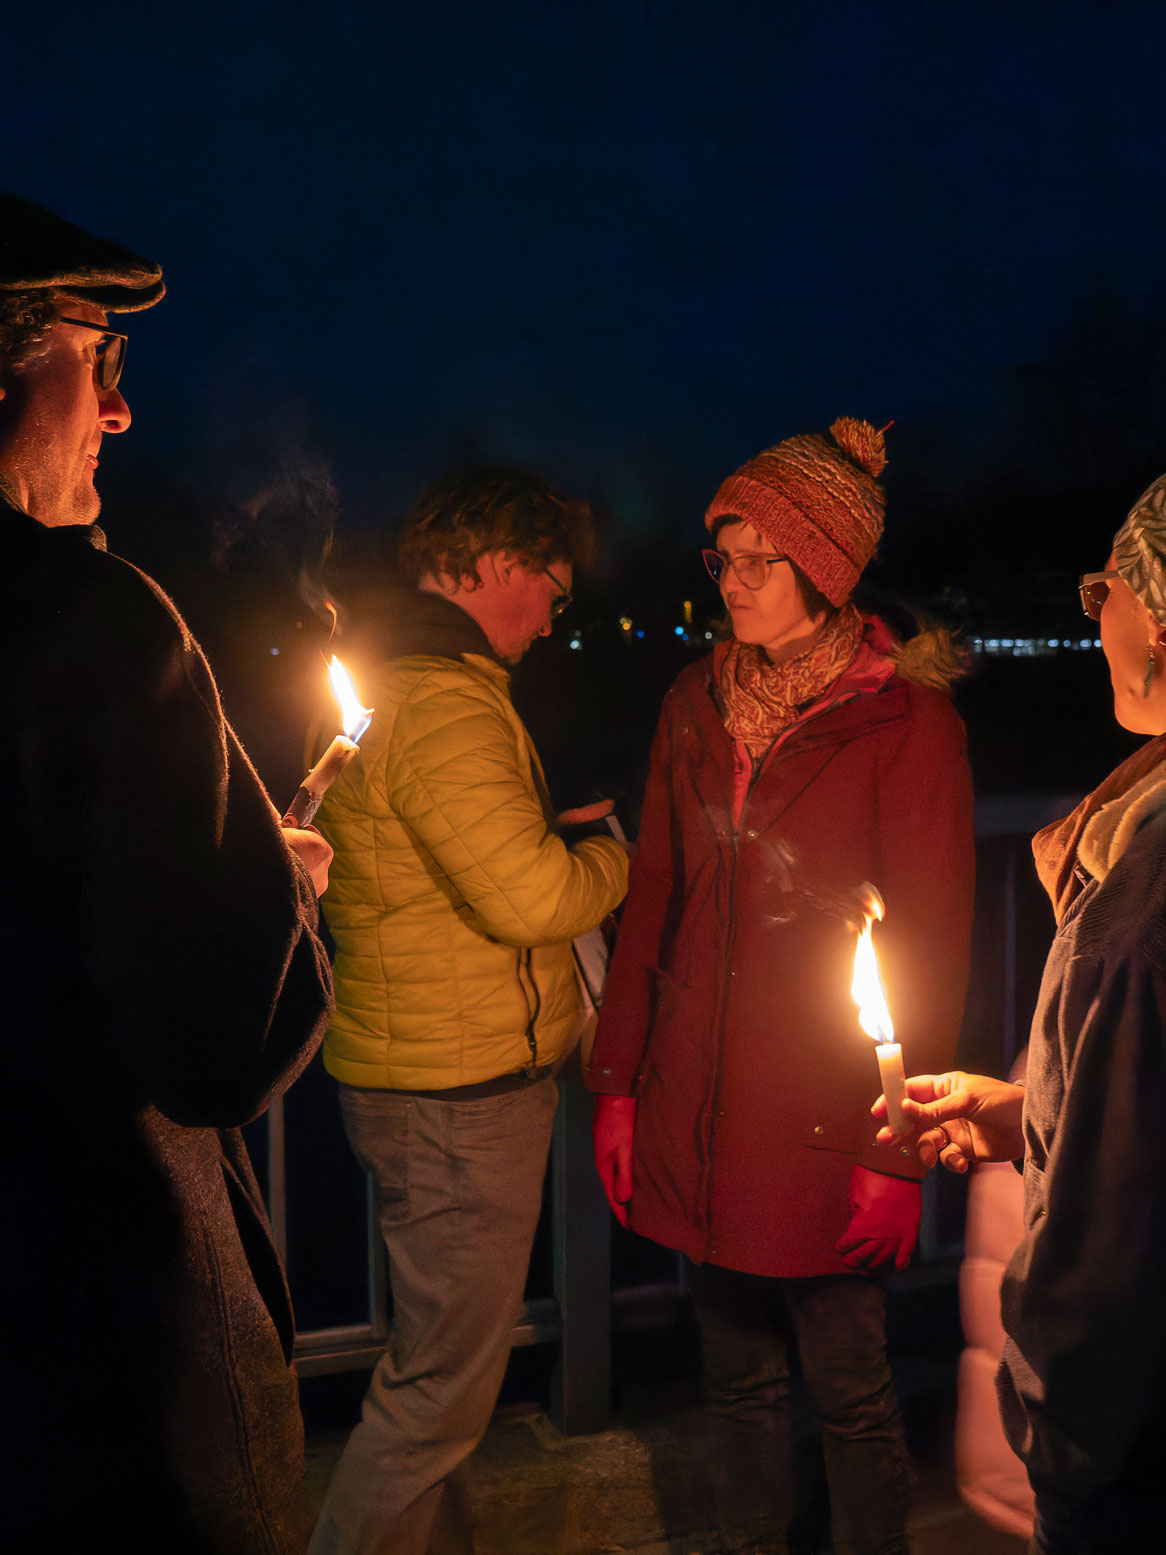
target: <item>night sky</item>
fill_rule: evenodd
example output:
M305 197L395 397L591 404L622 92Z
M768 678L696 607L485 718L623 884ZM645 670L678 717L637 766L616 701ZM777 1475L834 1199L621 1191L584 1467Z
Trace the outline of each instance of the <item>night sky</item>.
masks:
M650 523L656 487L707 495L730 468L765 443L847 413L896 421L904 446L942 488L1010 444L1019 369L1064 355L1101 306L1134 337L1160 336L1166 122L1160 80L1166 18L1161 4L828 3L648 3L641 1L290 5L24 8L6 20L3 182L162 261L172 293L155 314L136 320L127 395L137 414L131 458L187 459L223 445L241 428L279 427L331 461L346 507L397 514L419 484L468 450L528 462L607 501L622 525Z
M209 513L241 508L277 467L335 482L340 550L392 530L422 484L468 456L525 463L592 499L607 531L601 572L614 604L652 585L697 590L702 507L725 474L763 445L850 413L889 422L889 523L882 566L922 598L945 598L971 625L1046 597L1069 600L1076 573L1101 564L1125 507L1166 464L1166 309L1160 280L1166 227L1165 7L1158 3L1058 4L595 0L404 5L367 3L22 8L5 19L2 184L161 261L171 291L160 308L134 319L125 387L135 426L103 451L101 482L111 543L157 573L187 607L183 570L211 556Z
M765 445L848 414L890 422L883 577L974 630L1081 627L1073 581L1103 561L1126 507L1166 465L1166 91L1166 7L1161 0L1028 3L1023 0L461 0L103 5L7 6L0 41L0 184L163 263L170 293L157 310L131 318L125 389L135 425L103 447L99 480L110 543L169 587L209 650L231 716L275 797L290 798L302 769L309 687L322 687L318 643L298 639L297 562L317 559L323 529L337 515L337 559L371 556L427 481L465 457L525 463L593 501L606 533L598 581L562 625L578 632L601 613L717 603L699 568L703 507L726 474ZM574 653L565 629L530 654L515 687L561 805L613 794L632 830L659 695L692 652L665 626L641 648L599 634ZM1122 755L1099 652L1045 661L993 660L960 692L979 793L1087 789ZM301 1319L334 1321L309 1290L296 1285ZM293 1235L293 1281L330 1260L299 1254ZM1021 926L1045 925L1039 905L1021 902ZM322 1183L348 1159L337 1134ZM275 482L288 501L254 503ZM291 1104L308 1107L318 1071ZM997 1035L995 1008L972 1018Z

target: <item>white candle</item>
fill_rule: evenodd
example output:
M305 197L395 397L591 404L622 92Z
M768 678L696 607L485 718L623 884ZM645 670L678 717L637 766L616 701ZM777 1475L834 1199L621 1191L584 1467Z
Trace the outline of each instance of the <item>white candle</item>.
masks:
M347 671L334 655L329 670L333 690L340 704L345 733L335 737L322 756L303 780L283 818L283 824L303 828L311 823L327 790L357 753L358 743L368 727L372 711L361 706Z
M900 1044L892 1042L883 1042L876 1045L876 1051L883 1091L887 1105L888 1124L895 1133L905 1132L909 1126L900 1105L906 1094L905 1079Z
M344 735L337 735L323 755L303 780L283 818L283 824L302 828L310 825L327 790L356 754L359 746Z
M858 890L863 905L864 921L856 947L851 993L859 1009L859 1021L862 1028L875 1042L883 1093L887 1103L889 1126L896 1132L904 1132L909 1126L900 1106L906 1094L905 1078L900 1045L894 1041L894 1028L882 986L872 939L872 924L884 917L884 905L880 894L875 886L865 883Z

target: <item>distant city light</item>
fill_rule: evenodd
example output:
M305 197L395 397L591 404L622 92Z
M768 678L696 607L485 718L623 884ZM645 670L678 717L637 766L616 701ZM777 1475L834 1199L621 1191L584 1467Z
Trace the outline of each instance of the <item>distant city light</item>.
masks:
M684 627L679 625L674 628L674 632L677 637L684 637L685 633Z
M1029 657L1049 656L1063 650L1076 651L1100 650L1102 646L1100 639L1016 638L988 638L973 637L970 641L973 653L992 656Z
M632 630L633 622L631 617L623 614L619 619L619 624L621 629L624 633L628 633Z
M582 641L577 637L573 637L569 643L569 647L574 650L580 650L582 647Z
M277 647L270 648L270 656L279 656L281 650Z
M645 635L644 629L638 629L635 634L638 639L643 639Z

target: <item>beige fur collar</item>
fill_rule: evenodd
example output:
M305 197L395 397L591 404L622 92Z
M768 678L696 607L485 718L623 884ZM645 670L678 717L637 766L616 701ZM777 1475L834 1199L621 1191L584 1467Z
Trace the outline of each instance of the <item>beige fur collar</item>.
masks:
M1166 773L1162 766L1157 766L1125 792L1101 807L1088 822L1082 833L1078 846L1078 856L1081 863L1096 880L1103 881L1125 851L1139 827L1147 820L1166 811Z

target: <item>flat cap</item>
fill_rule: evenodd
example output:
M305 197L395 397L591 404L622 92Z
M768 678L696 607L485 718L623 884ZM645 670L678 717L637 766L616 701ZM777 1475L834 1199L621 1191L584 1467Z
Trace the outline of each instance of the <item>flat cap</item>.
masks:
M161 299L165 290L159 266L107 240L100 238L28 201L0 191L0 290L25 292L51 288L110 312L134 312L149 308Z

